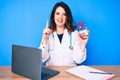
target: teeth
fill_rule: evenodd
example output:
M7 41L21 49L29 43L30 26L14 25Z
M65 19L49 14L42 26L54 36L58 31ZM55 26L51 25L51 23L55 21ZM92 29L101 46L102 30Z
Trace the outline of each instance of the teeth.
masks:
M60 23L64 22L62 20L58 20L59 24Z

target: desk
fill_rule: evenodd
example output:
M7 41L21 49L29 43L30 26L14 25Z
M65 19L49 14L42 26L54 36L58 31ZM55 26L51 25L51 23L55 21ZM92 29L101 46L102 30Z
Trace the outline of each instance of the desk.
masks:
M49 79L50 80L85 80L83 79L68 73L64 70L66 70L75 67L73 66L45 66L48 68L60 71L61 72L57 75ZM0 69L0 80L30 80L30 79L23 77L19 75L15 74L11 72L11 67L9 66L1 66ZM109 72L111 72L115 74L117 76L114 78L119 78L119 79L112 79L115 80L120 80L120 71L120 66L90 66L90 67L102 70Z

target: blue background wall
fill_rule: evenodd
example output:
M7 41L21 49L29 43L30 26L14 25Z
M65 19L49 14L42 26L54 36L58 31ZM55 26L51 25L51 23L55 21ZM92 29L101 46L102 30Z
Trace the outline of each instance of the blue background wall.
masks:
M77 23L83 21L86 23L90 31L90 36L89 41L87 45L87 58L85 62L82 64L89 65L120 65L120 46L119 48L120 42L120 35L119 31L120 27L120 2L117 0L101 0L97 1L93 0L75 0L77 1L71 0L62 0L67 3L71 9L75 23ZM11 65L11 52L12 44L18 44L38 48L39 45L41 40L42 35L42 31L45 26L47 18L48 20L53 7L55 3L61 1L59 0L47 0L49 1L41 0L0 0L0 66L4 66Z

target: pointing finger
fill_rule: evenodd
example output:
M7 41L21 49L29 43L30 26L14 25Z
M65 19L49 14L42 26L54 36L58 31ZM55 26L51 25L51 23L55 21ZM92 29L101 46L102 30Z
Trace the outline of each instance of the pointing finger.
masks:
M46 22L46 28L48 28L48 19Z

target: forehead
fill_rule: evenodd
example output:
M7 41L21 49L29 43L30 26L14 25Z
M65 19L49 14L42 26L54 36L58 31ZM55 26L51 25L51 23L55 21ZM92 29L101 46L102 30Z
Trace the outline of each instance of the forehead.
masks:
M64 7L63 9L60 5L59 7L56 8L55 12L61 12L65 13Z

